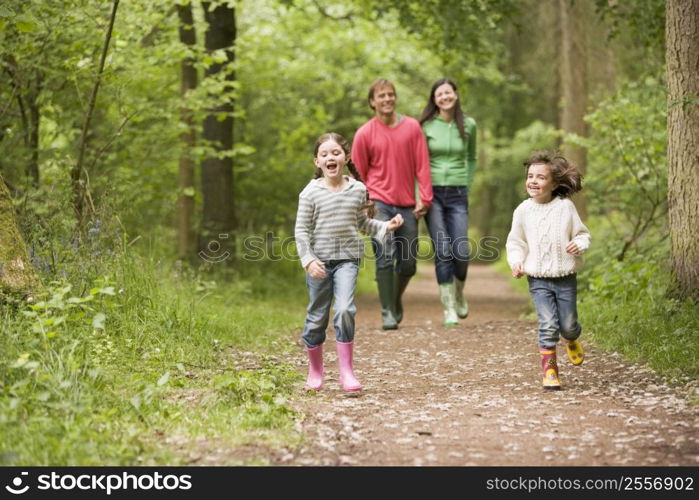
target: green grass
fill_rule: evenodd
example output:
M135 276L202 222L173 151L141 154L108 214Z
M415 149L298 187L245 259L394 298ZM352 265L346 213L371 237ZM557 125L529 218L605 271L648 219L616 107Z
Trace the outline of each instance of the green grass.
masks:
M699 304L690 300L680 301L667 297L667 287L670 282L669 270L650 259L631 258L623 262L611 261L602 266L588 270L580 277L587 286L580 299L580 317L590 336L603 348L621 353L628 359L644 363L673 382L683 384L699 379Z
M27 309L0 308L3 334L0 340L0 462L4 465L123 465L196 463L197 457L218 456L218 464L236 464L238 459L229 451L245 443L276 447L297 443L301 438L294 429L294 414L285 403L301 379L290 358L295 349L294 338L303 322L306 299L302 271L288 268L262 270L251 267L224 281L165 265L156 259L131 254L119 256L104 270L110 274L82 290L75 290L65 283L52 283L46 296ZM246 458L254 463L264 463L264 456Z

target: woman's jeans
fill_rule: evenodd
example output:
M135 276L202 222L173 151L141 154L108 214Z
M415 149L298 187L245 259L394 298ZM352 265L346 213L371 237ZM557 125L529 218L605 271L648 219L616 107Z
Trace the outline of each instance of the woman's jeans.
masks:
M354 301L354 293L356 285L359 267L359 260L325 261L325 278L316 279L306 274L307 286L310 298L302 338L307 347L312 348L322 344L326 338L326 330L328 326L331 303L334 296L334 313L333 322L337 340L344 343L350 342L354 340L356 307Z
M430 235L435 251L435 264L438 284L451 283L455 277L464 282L467 276L469 253L468 228L468 188L461 186L433 186L434 198L426 219Z
M402 215L404 222L395 232L389 234L384 242L372 237L372 245L376 260L376 270L394 269L397 274L408 277L413 276L416 272L418 233L417 219L413 213L413 207L400 207L387 204L377 200L373 200L376 210L375 220L388 221L398 214Z
M570 341L577 339L581 333L581 327L578 322L576 302L577 292L577 284L576 273L558 278L538 278L528 277L529 290L535 304L539 321L539 347L545 349L553 349L559 341L559 335Z

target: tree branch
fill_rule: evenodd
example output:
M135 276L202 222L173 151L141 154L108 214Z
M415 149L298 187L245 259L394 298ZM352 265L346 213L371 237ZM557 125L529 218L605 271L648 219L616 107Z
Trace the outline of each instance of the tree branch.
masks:
M81 185L81 180L83 175L84 169L83 163L87 142L87 137L90 123L95 107L97 95L104 70L105 63L117 11L119 0L113 0L113 5L108 27L103 46L97 77L91 94L86 117L82 130L79 148L78 158L71 174L73 184L74 196L73 200L78 220L78 225L81 226L83 221L83 206L87 188Z
M140 42L141 47L149 47L154 45L154 40L157 35L162 29L159 23L152 27L148 34L143 37ZM177 9L177 5L173 5L165 14L161 22L165 20L175 13Z
M651 195L645 188L642 180L638 175L637 170L631 165L628 162L625 158L624 151L623 142L619 136L618 132L615 132L615 137L618 144L618 147L621 152L622 163L626 166L630 173L636 180L638 182L639 188L645 196L651 203L651 204L655 203L655 199Z
M12 54L3 56L5 70L10 75L10 83L13 90L12 96L16 97L21 120L24 131L23 138L25 147L29 147L29 122L25 108L24 101L22 97L21 86L17 72L17 62ZM8 102L6 109L8 109L10 103Z
M121 133L128 121L136 115L139 111L135 111L124 118L117 130L110 139L97 153L92 161L88 170L89 171L93 169L98 161L109 147L111 146L114 141Z

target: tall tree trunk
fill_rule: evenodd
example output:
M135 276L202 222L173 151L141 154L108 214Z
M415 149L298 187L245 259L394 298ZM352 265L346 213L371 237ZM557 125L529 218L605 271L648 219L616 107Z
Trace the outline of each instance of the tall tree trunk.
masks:
M0 175L0 294L2 300L6 300L11 296L16 294L29 295L39 289L40 283L27 256L26 245L17 226L12 199L2 177Z
M560 75L562 103L560 111L560 128L569 133L574 133L583 137L587 136L587 126L583 119L587 105L587 44L585 26L586 18L586 1L559 0L560 18L560 24L562 32L561 45ZM585 149L564 144L563 151L567 158L575 164L584 175L586 169L586 153ZM578 194L574 200L582 218L587 214L585 198Z
M87 145L88 133L104 68L114 24L117 10L119 4L119 0L113 0L111 13L108 27L104 41L98 70L91 94L81 134L77 160L71 172L71 180L73 192L73 204L78 224L78 228L81 229L85 218L85 203L89 195L88 188L88 172L86 172L84 165L84 157Z
M195 235L193 226L194 214L194 167L191 154L196 142L195 131L195 125L192 110L184 105L180 110L180 119L187 128L180 136L182 152L180 158L178 183L179 187L177 224L178 230L178 254L180 258L192 257L195 249ZM189 48L194 48L196 44L196 34L193 19L191 1L185 5L176 5L180 22L179 31L179 40ZM194 65L194 58L188 55L181 63L181 92L182 102L186 102L187 93L197 87L197 71Z
M13 89L13 93L16 98L22 124L24 145L27 151L27 160L25 168L25 174L30 183L35 187L39 187L39 138L40 108L38 102L43 82L43 75L41 71L37 71L28 78L23 78L15 57L11 54L3 54L3 66L9 77L9 83Z
M26 174L29 180L34 187L39 187L40 182L39 163L39 144L40 122L40 108L38 102L42 84L42 77L38 72L36 77L29 90L27 96L27 104L29 115L29 122L30 128L28 135L29 160L27 165Z
M666 0L666 60L668 88L668 209L672 259L673 284L670 294L679 298L691 297L699 300L699 240L696 235L699 224L699 106L697 101L699 94L699 14L699 0Z
M232 159L233 141L233 83L235 79L233 68L236 33L235 9L225 1L212 8L211 2L202 2L208 27L206 32L205 41L207 52L211 53L221 49L225 50L226 58L224 62L212 64L206 71L206 77L222 77L227 83L223 95L214 96L218 104L211 108L204 122L203 135L205 142L213 147L218 154L207 158L202 162L201 177L203 200L203 221L200 241L201 255L209 255L216 261L219 256L210 255L214 248L233 249L232 233L235 227L233 205L233 163Z

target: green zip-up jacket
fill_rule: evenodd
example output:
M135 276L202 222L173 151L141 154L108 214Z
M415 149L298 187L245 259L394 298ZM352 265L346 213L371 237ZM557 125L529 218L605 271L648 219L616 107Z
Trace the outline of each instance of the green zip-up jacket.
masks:
M423 124L422 128L427 140L430 158L432 186L465 186L469 187L472 185L476 164L476 121L469 117L464 117L464 128L468 138L466 144L461 138L455 121L447 122L437 114L433 119Z

